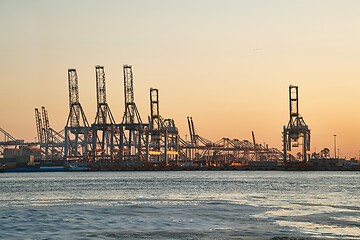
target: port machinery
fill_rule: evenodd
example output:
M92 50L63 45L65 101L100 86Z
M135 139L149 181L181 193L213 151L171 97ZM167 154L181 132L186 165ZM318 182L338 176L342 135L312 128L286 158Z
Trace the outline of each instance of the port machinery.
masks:
M76 69L68 69L68 76L69 98L69 113L64 131L64 160L69 162L74 161L78 162L88 160L92 150L92 136L91 129L79 100L78 78Z
M62 159L64 147L64 141L65 139L64 134L64 130L58 131L50 127L49 116L48 118L48 113L44 106L41 107L41 114L37 107L35 110L35 118L37 133L37 143L40 147L40 150L42 155L41 160L47 161L51 161L55 160L59 161Z
M163 118L160 113L159 89L150 87L150 113L147 124L143 122L135 102L134 93L134 77L131 65L123 65L124 87L124 112L121 123L116 122L106 101L105 71L103 66L95 65L96 80L97 112L94 123L89 125L79 102L78 96L77 77L75 69L69 69L69 89L70 111L66 129L71 129L70 133L83 134L74 141L67 137L65 146L71 146L79 151L66 151L68 160L75 160L84 159L99 168L120 168L132 166L158 166L163 167L180 166L187 164L207 166L230 165L245 165L248 161L265 160L275 160L280 161L280 151L274 148L269 148L260 144L256 144L254 137L252 142L246 140L242 141L235 139L223 138L218 141L213 142L197 134L192 118L188 116L188 122L190 137L190 141L182 139L173 119L169 118Z
M45 107L35 109L35 117L38 141L33 144L41 148L41 159L45 161L51 161L60 157L69 164L82 162L90 165L95 169L122 169L130 167L162 167L160 168L187 166L246 166L249 161L282 161L282 152L275 148L269 148L265 145L257 144L253 132L253 141L225 138L215 141L211 141L197 133L192 117L187 117L190 139L184 139L180 137L179 132L174 120L170 118L163 118L160 113L159 89L150 87L150 114L147 122L143 122L135 102L134 93L134 79L132 65L123 65L124 101L124 113L120 124L116 121L107 102L106 91L105 71L104 66L96 65L95 71L97 107L95 121L90 125L88 121L79 99L78 77L76 69L72 68L68 69L69 111L65 127L59 132L50 127L49 118ZM15 146L23 144L1 129L7 138L5 142L0 142L0 150L9 145Z
M305 122L303 118L299 113L299 101L298 86L289 85L289 99L290 119L287 125L283 127L283 155L284 163L288 164L296 162L305 163L310 159L310 130L308 126Z
M185 153L183 155L185 160L190 161L199 166L232 166L236 167L241 166L247 166L250 161L271 161L282 162L282 152L275 148L270 148L266 145L258 144L255 141L255 135L252 131L253 141L226 138L222 138L214 142L203 137L197 134L192 116L187 118L190 136L190 140L185 142L185 144L181 143L182 149Z
M122 135L121 129L118 124L115 123L115 120L106 99L106 91L105 72L103 66L97 65L95 66L96 80L97 111L94 123L91 125L92 141L92 150L90 154L90 160L95 163L104 165L105 164L113 164L117 157L120 151L120 142Z
M0 127L0 132L3 140L0 140L0 155L4 155L4 151L6 147L11 146L15 149L17 149L22 145L24 144L24 140L17 139L14 137L9 133L7 131Z
M141 117L135 102L134 91L134 84L132 66L130 65L123 65L124 87L124 109L125 109L122 120L121 125L120 125L123 132L123 138L120 142L121 146L120 147L122 153L120 161L126 165L141 165L145 161L147 153L147 145L146 130L149 124L142 121Z
M65 131L65 159L68 161L86 161L98 168L106 168L139 165L140 162L144 162L146 154L146 131L148 124L142 122L140 115L134 100L134 94L132 66L128 65L123 65L124 81L125 110L121 123L116 123L106 99L106 87L104 66L95 65L96 81L97 112L94 123L90 125L83 110L79 101L78 84L76 69L68 69L70 111Z
M178 130L173 119L164 119L160 114L159 94L159 90L155 88L150 88L150 108L149 125L146 131L146 137L147 141L146 148L146 164L150 165L155 164L162 166L177 166L179 162L180 139Z

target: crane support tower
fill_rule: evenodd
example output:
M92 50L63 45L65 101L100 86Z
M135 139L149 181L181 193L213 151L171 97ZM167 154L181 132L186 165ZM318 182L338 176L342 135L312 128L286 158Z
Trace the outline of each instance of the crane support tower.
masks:
M91 130L88 122L79 100L78 79L76 69L68 69L68 75L69 97L69 109L70 109L67 121L65 128L64 139L65 137L64 156L64 161L83 161L87 159L91 149L91 134Z
M146 154L146 127L149 125L142 122L140 115L135 103L134 98L133 76L132 67L131 65L123 65L124 81L124 90L125 110L121 124L123 128L124 134L124 138L122 142L122 153L121 158L128 164L135 164L135 162L143 163L144 159L143 158Z
M64 144L64 137L62 131L58 132L51 128L49 121L48 113L44 106L42 106L41 114L37 107L35 110L35 117L37 129L38 145L40 146L41 154L41 160L44 160L46 162L61 161L61 157L63 156Z
M35 108L35 117L37 129L37 139L40 145L42 144L40 143L44 143L43 130L44 129L42 123L43 123L41 117L41 115L38 109L39 108Z
M44 130L45 142L49 142L51 137L50 129L50 125L48 115L48 113L44 106L42 106L42 110L43 124Z
M45 160L49 160L49 144L51 136L49 123L48 114L44 106L42 106L42 111L43 129L44 142L45 154Z
M208 166L212 164L213 156L217 155L216 154L214 149L215 145L213 142L197 134L192 117L187 116L190 138L190 143L186 145L189 147L189 153L191 158L199 165L205 166L204 165Z
M306 124L304 120L299 113L299 107L298 86L289 85L289 97L290 119L288 125L283 127L283 154L284 162L300 161L305 163L309 160L310 156L310 130ZM296 150L295 152L292 150Z
M93 137L92 135L93 145L92 160L95 162L101 162L101 164L108 164L116 159L120 150L120 141L121 133L119 125L116 124L106 99L106 91L105 72L103 66L99 65L95 66L96 78L97 107L97 112L94 124L91 125Z
M147 150L146 161L149 164L159 164L165 166L174 165L178 165L179 147L179 139L178 130L176 127L173 119L164 119L160 116L159 109L159 93L158 89L152 88L150 90L150 106L151 114L149 120L149 126L147 129L146 146Z
M49 122L47 112L44 106L43 105L41 113L36 107L35 110L35 117L37 128L37 133L38 141L41 151L42 157L41 155L42 160L46 160L45 161L49 160L49 148L48 144L49 140Z

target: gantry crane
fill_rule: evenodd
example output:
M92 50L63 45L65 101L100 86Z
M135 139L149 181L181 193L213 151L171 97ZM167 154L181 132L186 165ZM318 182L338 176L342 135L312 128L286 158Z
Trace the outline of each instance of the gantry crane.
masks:
M93 151L92 158L95 162L102 161L103 164L110 163L108 162L116 160L120 150L120 142L121 128L115 122L113 115L107 102L106 95L106 91L105 72L103 66L97 65L96 67L95 65L96 79L97 107L97 111L94 124L91 125L92 131Z
M148 124L142 122L139 112L135 103L134 96L133 73L131 65L123 65L124 83L124 93L125 111L123 116L121 125L123 126L124 136L122 143L122 158L125 162L129 162L133 163L136 161L142 161L143 163L143 158L146 154L146 128Z
M189 153L191 158L200 165L210 165L213 158L215 144L211 141L197 134L195 128L194 123L192 117L187 117L188 124L190 137L190 143L187 144L187 148L189 149Z
M47 136L48 134L44 126L46 121L41 117L41 112L37 109L39 108L35 108L35 117L37 129L37 135L38 141L40 148L42 156L41 158L44 160L47 160L49 155L47 141ZM44 112L45 110L43 106L42 110L43 116L44 118Z
M64 149L64 141L65 139L63 135L62 131L59 132L51 128L49 120L48 113L44 106L42 106L42 115L44 130L43 132L45 137L45 146L47 157L46 159L51 160L59 160L60 156L62 156ZM51 154L49 157L49 153Z
M65 137L64 156L65 161L83 161L87 159L92 148L91 134L91 130L88 122L82 107L79 101L78 79L76 69L68 69L68 75L69 97L69 109L70 109L67 121L65 128L64 139Z
M179 145L179 139L178 130L176 127L173 119L163 119L160 114L159 109L159 91L155 88L150 88L150 109L149 126L147 129L147 138L146 145L147 149L146 162L150 164L163 164L164 166L173 165L178 165Z
M288 125L283 127L283 154L284 162L294 161L307 162L310 157L310 130L304 120L299 113L299 107L298 86L289 85L289 97L290 119ZM299 151L294 152L297 148Z
M41 118L41 114L38 109L39 108L35 108L35 117L37 129L37 139L40 145L45 142L44 137L43 138L44 134L43 122Z

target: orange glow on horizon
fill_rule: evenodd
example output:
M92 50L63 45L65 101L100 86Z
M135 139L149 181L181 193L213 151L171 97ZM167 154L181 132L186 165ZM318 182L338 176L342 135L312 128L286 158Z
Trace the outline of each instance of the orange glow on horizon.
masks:
M0 2L0 30L4 37L0 39L2 52L0 59L1 99L0 103L1 115L0 126L17 138L33 142L36 135L34 108L45 106L49 114L51 128L58 130L64 128L68 115L67 68L76 68L79 79L80 101L85 111L89 123L93 123L96 110L95 65L100 64L105 67L108 103L116 121L120 123L124 110L122 64L132 64L134 73L135 100L143 121L147 121L150 109L149 88L154 87L159 89L160 113L163 117L174 119L182 138L189 134L186 117L192 115L198 134L214 142L224 137L251 140L251 131L255 132L257 141L282 149L282 127L289 122L288 85L293 84L299 86L300 113L311 130L311 151L319 151L327 146L333 153L333 135L337 134L337 143L341 157L359 157L360 146L358 142L360 115L359 77L360 37L360 19L358 12L360 2L349 1L281 2L264 3L263 1L193 2L136 1L132 2L117 1L93 2L89 4L75 2L69 10L66 2L58 1L50 3L42 1L21 2L6 0ZM128 11L118 14L125 4Z

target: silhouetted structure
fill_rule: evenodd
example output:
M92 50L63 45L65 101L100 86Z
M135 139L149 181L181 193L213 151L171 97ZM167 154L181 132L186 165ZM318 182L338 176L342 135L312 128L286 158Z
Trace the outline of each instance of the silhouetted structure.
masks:
M173 119L163 119L160 114L159 109L159 93L158 89L152 88L150 90L150 109L151 111L149 119L149 126L147 129L147 155L146 159L147 163L152 164L161 164L165 166L178 164L179 146L179 141L178 130L176 127Z
M289 97L290 119L287 126L283 128L283 157L285 162L294 161L298 161L307 162L310 157L310 130L301 116L299 115L299 109L298 86L289 85ZM296 157L292 151L294 147L296 149L300 148L300 151L296 153Z
M119 154L120 148L120 135L122 134L119 127L115 122L114 118L108 105L106 98L106 87L104 67L98 65L95 66L96 76L97 110L94 125L93 123L91 127L92 131L92 147L93 149L92 160L96 162L100 161L104 164L108 164L110 161L114 161Z
M76 69L69 69L68 72L69 99L69 109L70 109L67 122L65 128L65 136L64 159L67 161L82 161L87 160L88 155L90 154L92 139L89 123L88 122L79 100L78 79Z
M125 161L128 164L132 165L136 163L143 162L146 155L146 128L148 124L142 122L141 117L136 106L134 98L133 75L132 69L132 65L123 65L124 83L124 96L125 110L122 121L122 125L124 134L124 138L122 142L122 156L121 160Z

